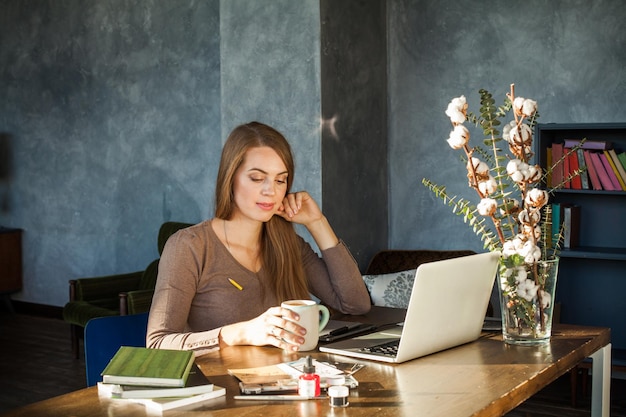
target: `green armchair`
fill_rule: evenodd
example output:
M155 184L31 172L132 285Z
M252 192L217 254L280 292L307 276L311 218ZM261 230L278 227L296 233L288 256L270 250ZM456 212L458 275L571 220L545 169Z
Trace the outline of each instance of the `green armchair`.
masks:
M150 263L144 271L89 278L73 279L69 281L69 302L63 307L63 319L71 325L71 338L72 350L75 358L79 357L79 340L88 321L96 317L137 314L149 311L157 277L159 258ZM161 225L158 235L158 251L160 256L168 238L177 231L191 225L187 223L173 222L166 222Z

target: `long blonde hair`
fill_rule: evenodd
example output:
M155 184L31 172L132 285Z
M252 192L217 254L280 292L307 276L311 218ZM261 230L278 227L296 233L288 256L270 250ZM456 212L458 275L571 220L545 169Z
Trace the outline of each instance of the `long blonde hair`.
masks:
M215 217L226 220L231 218L235 208L233 189L235 173L243 162L247 151L255 147L270 147L278 154L287 168L287 193L292 187L294 175L294 161L290 146L282 134L270 126L257 122L251 122L236 127L229 136L223 148L217 178L215 194ZM261 236L260 248L262 255L263 268L274 284L274 290L279 302L289 299L309 298L309 292L303 267L301 254L299 250L298 237L292 224L281 217L276 215L263 225Z

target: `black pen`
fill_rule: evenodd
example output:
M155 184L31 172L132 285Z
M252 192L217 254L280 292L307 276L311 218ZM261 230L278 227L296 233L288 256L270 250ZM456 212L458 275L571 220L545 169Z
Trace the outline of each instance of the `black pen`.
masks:
M352 326L345 326L334 330L330 332L328 336L335 336L347 333L349 333L361 330L367 330L372 329L376 326L369 324L360 323Z
M342 326L342 327L335 329L329 332L328 335L331 336L337 335L348 331L350 327L346 326Z

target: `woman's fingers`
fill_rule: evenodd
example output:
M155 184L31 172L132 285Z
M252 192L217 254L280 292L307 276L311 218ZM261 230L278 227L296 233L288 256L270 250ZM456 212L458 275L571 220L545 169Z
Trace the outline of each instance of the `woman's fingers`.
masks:
M272 307L266 312L264 320L265 322L265 330L269 344L286 349L297 351L300 345L304 343L304 337L306 330L297 323L299 316L293 311L279 307Z

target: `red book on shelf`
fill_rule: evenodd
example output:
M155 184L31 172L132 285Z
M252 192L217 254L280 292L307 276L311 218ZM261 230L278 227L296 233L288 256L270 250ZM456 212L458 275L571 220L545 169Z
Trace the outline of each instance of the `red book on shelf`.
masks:
M552 172L552 186L555 187L560 185L563 180L563 163L564 162L560 161L563 155L563 144L553 143L551 149L552 147L552 159L554 166Z
M615 190L613 185L600 159L599 153L591 152L589 154L592 160L595 169L604 190L613 191Z
M620 191L622 188L610 164L607 159L606 155L603 153L598 153L598 155L603 165L612 184L613 184L614 190Z
M592 187L593 190L602 190L602 186L601 183L590 156L590 152L587 150L583 151L585 162L586 162L587 170Z
M569 169L569 173L572 174L578 170L579 168L578 158L576 152L571 152L568 156ZM581 179L580 174L578 174L571 178L571 188L579 190L582 189L582 183Z
M568 148L564 148L563 151L564 155L563 162L563 172L564 188L569 189L571 188L571 180L568 179L571 172L571 169L569 163L570 159L568 153L572 150Z

